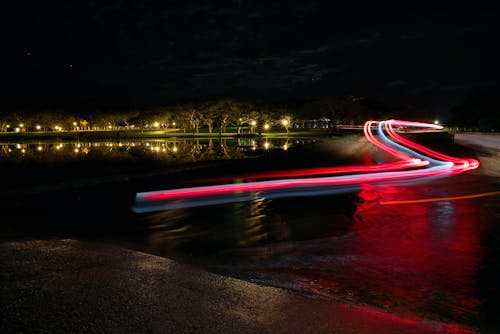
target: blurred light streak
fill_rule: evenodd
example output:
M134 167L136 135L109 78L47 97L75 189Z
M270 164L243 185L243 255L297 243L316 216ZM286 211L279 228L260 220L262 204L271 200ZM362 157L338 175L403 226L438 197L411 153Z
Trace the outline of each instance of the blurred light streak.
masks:
M430 162L417 159L411 159L404 161L399 161L382 164L372 165L347 166L341 167L326 167L308 168L292 170L261 172L263 173L246 174L237 176L238 179L251 180L276 178L295 177L326 175L341 174L360 173L377 172L398 170L421 167L427 166ZM202 180L204 182L210 181L211 182L232 181L236 178L233 176L226 177L211 178Z
M464 199L468 199L484 197L491 196L500 195L500 191L496 191L494 192L489 192L477 194L460 196L449 197L431 198L418 199L412 200L390 201L381 201L380 204L385 205L407 204L422 203L430 202L445 201L459 200Z
M186 207L212 205L253 200L260 197L269 198L279 198L301 196L314 196L346 192L356 191L359 185L369 183L424 181L438 177L444 177L480 167L479 162L473 159L462 159L452 157L439 153L401 137L394 131L393 124L403 131L409 128L442 129L441 126L425 123L391 120L387 121L369 121L364 124L364 136L374 145L402 161L370 166L356 166L325 168L316 168L291 171L282 171L259 174L257 178L302 177L294 179L279 179L255 182L237 183L136 193L136 202L132 208L133 212L149 212ZM348 173L367 173L319 177L304 177L304 176ZM376 127L379 140L372 134L372 127ZM385 135L384 130L388 133L391 139ZM401 169L415 168L410 170Z

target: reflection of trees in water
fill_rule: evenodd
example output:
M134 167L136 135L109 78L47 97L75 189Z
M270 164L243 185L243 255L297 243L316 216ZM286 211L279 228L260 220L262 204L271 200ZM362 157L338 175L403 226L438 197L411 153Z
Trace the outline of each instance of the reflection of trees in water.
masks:
M284 138L257 138L217 138L170 139L160 140L123 141L105 141L93 142L77 141L69 142L60 140L56 141L21 143L10 143L0 144L0 157L4 160L14 160L22 158L44 159L46 161L70 160L87 159L145 159L161 161L193 162L210 160L237 159L255 155L255 151L258 149L257 153L271 149L286 150L293 145L301 145L314 140L291 140Z
M125 158L182 161L197 161L238 158L245 157L245 151L240 148L235 141L222 138L217 140L211 139L204 140L200 139L184 140L145 141L131 142L70 142L24 143L0 144L0 156L6 159L10 159L14 160L19 158L42 157L48 160L56 160L65 159L70 160L84 156L90 159L95 157L115 159L116 158Z

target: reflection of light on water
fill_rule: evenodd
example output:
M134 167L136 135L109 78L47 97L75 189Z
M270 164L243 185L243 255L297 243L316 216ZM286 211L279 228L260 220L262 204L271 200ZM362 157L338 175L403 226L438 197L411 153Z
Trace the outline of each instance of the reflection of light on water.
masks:
M209 249L215 250L232 249L254 246L266 242L269 238L282 239L289 232L285 228L267 218L269 200L260 198L250 202L240 203L234 203L224 206L198 209L181 209L158 212L142 216L141 221L148 234L145 251L158 255L167 256L181 252L200 252L205 256Z
M255 200L248 203L245 217L244 228L243 232L242 237L239 243L241 247L247 247L251 245L256 244L260 241L268 237L268 233L265 231L264 220L266 216L265 212L267 207L266 203L269 202L262 198L259 198Z
M253 153L263 153L258 149L264 146L264 142L259 140L247 141L247 145L238 148L236 140L224 139L177 139L169 139L153 140L121 141L117 142L107 141L86 142L81 140L77 141L66 141L62 143L60 139L55 142L50 140L33 143L0 143L0 161L5 160L13 161L18 160L46 161L61 162L65 160L78 160L117 159L122 158L138 160L143 159L147 161L173 161L177 162L190 161L210 161L224 159L237 159L257 156ZM267 145L269 150L283 147L283 140L279 138L270 138Z
M149 216L143 221L143 223L149 232L147 244L145 250L154 254L164 254L175 249L183 244L187 240L193 237L193 225L186 223L186 218L188 217L188 213L184 210L180 209L181 210L174 210L156 213Z
M454 204L450 201L441 201L437 202L433 202L429 204L429 220L431 223L432 234L437 240L441 240L445 242L451 238L454 232L454 228L456 223L456 214Z
M478 247L478 218L469 207L470 203L466 201L452 201L429 202L388 206L380 205L382 201L398 199L413 198L432 189L417 186L407 187L364 186L359 194L360 200L351 232L354 237L352 254L363 266L355 268L346 268L344 274L347 279L355 274L359 278L356 282L342 279L337 283L360 299L369 299L374 305L385 306L388 299L398 303L389 307L402 312L419 312L431 309L433 314L446 319L475 319L479 302L474 296L476 278L470 274L475 271L480 255Z

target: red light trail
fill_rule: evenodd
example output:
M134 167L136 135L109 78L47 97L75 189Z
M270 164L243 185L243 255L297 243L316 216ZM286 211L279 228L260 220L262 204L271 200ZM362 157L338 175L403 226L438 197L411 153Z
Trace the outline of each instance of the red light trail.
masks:
M400 131L411 129L442 129L441 126L425 123L390 120L388 121L367 121L363 128L366 139L374 145L401 160L400 161L368 166L354 166L323 168L314 168L295 170L280 171L247 175L246 178L257 179L274 179L270 180L165 190L137 193L135 204L132 209L139 213L165 210L185 207L211 205L235 202L248 201L258 197L275 198L321 195L359 190L359 185L368 183L422 181L437 177L447 176L478 168L480 163L476 160L451 157L422 146L404 138L397 133L393 126L397 126ZM378 138L371 132L374 126L377 130ZM322 177L317 175L328 175Z

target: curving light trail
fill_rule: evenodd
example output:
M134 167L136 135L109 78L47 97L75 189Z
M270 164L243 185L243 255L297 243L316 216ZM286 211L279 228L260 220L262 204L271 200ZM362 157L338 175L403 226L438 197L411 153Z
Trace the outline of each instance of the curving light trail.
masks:
M364 132L366 139L376 146L399 159L400 161L377 165L367 166L355 166L324 168L316 168L255 174L251 177L255 179L280 178L271 180L195 187L137 193L133 211L140 213L157 211L188 207L220 204L253 200L258 197L275 198L321 195L355 191L359 189L359 185L365 183L402 182L428 180L432 178L449 176L479 167L479 161L472 159L464 159L452 157L437 152L408 140L397 134L395 127L401 130L412 128L437 129L442 129L441 126L425 123L391 120L387 121L369 121L365 123ZM374 126L377 130L378 140L372 132ZM317 175L329 175L320 177Z
M385 201L378 202L382 205L390 205L411 204L424 203L431 202L448 201L452 201L466 199L471 199L491 196L495 196L500 195L500 191L496 191L492 192L489 192L470 195L458 196L449 197L429 198L410 200Z

